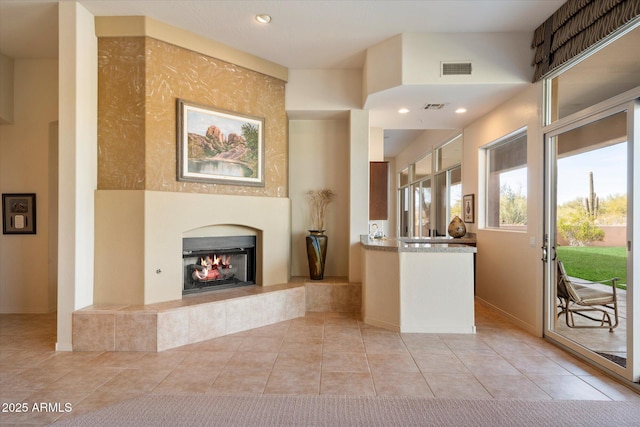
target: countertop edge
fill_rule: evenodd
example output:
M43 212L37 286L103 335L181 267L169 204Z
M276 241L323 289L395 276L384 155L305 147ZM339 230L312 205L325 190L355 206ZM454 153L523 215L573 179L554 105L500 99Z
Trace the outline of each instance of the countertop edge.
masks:
M469 238L455 239L403 239L391 238L375 239L371 238L367 235L361 235L360 242L364 249L379 251L396 252L408 252L427 253L431 252L450 253L477 253L477 249L475 246L475 239Z

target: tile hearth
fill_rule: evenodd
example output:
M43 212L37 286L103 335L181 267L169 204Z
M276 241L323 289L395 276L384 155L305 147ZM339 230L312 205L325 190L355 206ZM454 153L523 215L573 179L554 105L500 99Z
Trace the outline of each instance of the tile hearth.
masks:
M147 352L162 351L305 316L306 311L314 312L333 311L360 313L360 284L351 284L344 278L328 278L322 281L310 281L299 276L286 284L264 287L255 285L188 296L178 300L141 306L114 305L110 306L90 306L73 313L73 351L143 351Z

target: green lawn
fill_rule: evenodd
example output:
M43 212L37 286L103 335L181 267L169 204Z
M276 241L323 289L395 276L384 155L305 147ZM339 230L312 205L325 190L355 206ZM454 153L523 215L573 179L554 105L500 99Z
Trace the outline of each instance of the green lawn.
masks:
M558 258L563 262L568 275L579 278L592 281L598 281L618 277L619 288L626 289L627 280L626 267L627 252L625 247L579 247L563 246L557 248Z

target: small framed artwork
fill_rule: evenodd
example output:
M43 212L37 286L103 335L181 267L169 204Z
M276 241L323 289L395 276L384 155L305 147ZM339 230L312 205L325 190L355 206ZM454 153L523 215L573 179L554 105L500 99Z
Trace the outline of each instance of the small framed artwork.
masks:
M474 223L474 194L463 195L463 219L465 223Z
M178 181L185 181L233 185L264 186L264 119L243 114L222 110L177 99L177 122L178 126L177 163Z
M2 194L3 233L4 234L36 234L36 197L35 193L25 193L17 194Z

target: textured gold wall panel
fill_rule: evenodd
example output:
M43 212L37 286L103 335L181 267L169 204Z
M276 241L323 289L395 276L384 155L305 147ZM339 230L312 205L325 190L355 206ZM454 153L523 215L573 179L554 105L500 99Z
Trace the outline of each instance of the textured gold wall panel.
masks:
M133 38L109 38L99 39L98 50L98 189L121 189L138 190L145 189L144 171L145 167L145 39L141 37Z
M281 80L151 38L100 38L99 47L100 58L99 67L100 85L99 104L99 189L141 189L159 191L287 197L287 118L285 108L285 82ZM265 168L265 187L259 187L183 182L177 182L177 151L176 102L178 98L217 108L264 118ZM140 48L144 49L144 57L140 59ZM140 69L144 70L144 78L139 77Z

